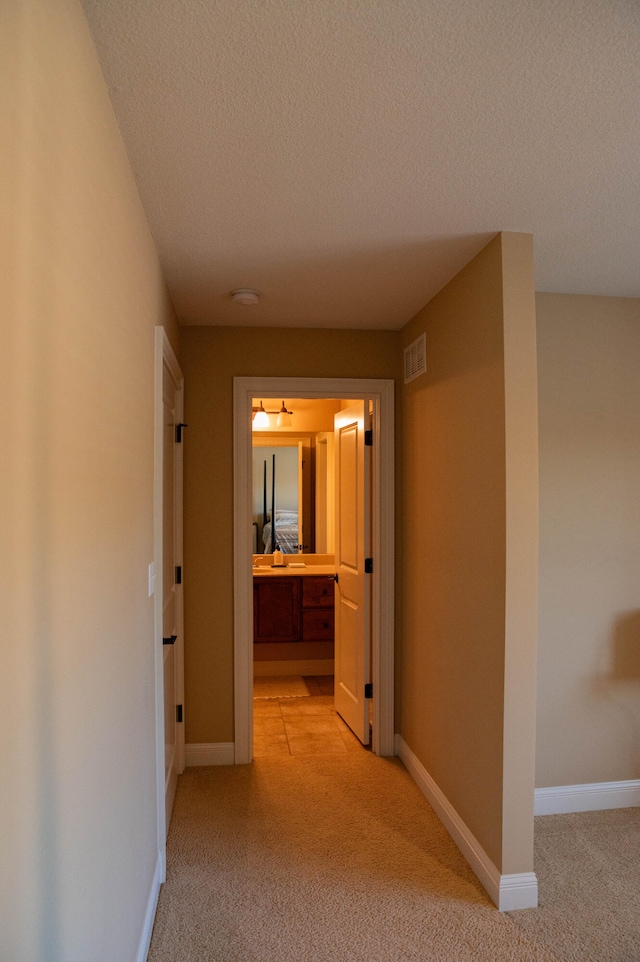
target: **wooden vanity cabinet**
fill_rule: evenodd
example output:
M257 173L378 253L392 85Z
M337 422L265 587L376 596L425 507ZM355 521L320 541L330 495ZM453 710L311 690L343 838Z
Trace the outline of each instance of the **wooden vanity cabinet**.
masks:
M254 643L334 641L334 584L327 576L292 576L255 577L253 581L254 591Z
M253 616L254 624L254 643L294 642L299 640L300 601L300 577L253 577L254 597Z

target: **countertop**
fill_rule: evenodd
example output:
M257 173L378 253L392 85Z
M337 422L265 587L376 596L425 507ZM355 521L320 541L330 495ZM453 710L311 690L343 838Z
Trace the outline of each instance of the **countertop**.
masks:
M261 566L252 568L252 572L254 576L262 577L285 576L326 576L335 574L335 565L316 565L310 564L303 567L295 567L288 565L281 567Z

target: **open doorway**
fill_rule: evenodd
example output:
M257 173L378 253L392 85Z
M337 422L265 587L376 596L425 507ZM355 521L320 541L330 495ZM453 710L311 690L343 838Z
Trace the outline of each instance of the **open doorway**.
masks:
M312 398L361 399L372 409L374 443L372 448L373 478L371 504L371 556L374 560L372 571L368 574L371 597L371 675L373 690L372 744L375 754L394 755L393 714L393 549L394 533L393 438L393 381L383 380L278 378L234 378L234 485L236 496L234 507L234 621L235 647L234 683L235 697L235 762L244 763L251 761L253 748L253 594L252 550L253 544L251 449L252 445L251 423L253 399L257 396L275 401L284 397Z
M253 398L252 448L254 553L253 558L253 661L254 757L340 754L370 746L370 713L373 699L365 692L371 683L370 578L366 573L366 559L370 553L371 449L373 402L364 400L287 398L273 406L268 419L261 399ZM286 420L279 415L278 408L287 412Z

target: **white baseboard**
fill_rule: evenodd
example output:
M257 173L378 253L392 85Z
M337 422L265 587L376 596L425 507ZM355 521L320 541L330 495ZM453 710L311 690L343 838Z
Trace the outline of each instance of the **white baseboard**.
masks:
M136 962L146 962L150 945L157 905L162 878L162 859L159 852L147 904L139 946L136 958Z
M235 761L235 746L233 742L228 743L215 743L187 744L185 747L185 761L186 767L190 767L224 765L233 765Z
M334 659L308 659L306 660L278 661L254 661L253 668L254 677L263 677L277 675L303 675L314 676L334 674Z
M406 744L400 735L395 734L396 752L418 786L429 802L492 900L500 911L508 911L536 907L538 903L538 884L536 875L532 872L506 875L502 875L414 753Z
M535 789L534 815L564 814L640 806L640 779L626 781L560 786Z

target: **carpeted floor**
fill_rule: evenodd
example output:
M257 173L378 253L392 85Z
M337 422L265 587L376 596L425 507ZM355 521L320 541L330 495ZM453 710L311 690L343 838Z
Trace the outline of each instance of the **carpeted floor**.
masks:
M536 866L541 888L541 909L499 914L400 762L363 751L341 756L259 758L250 766L190 769L180 779L168 844L168 876L160 897L148 962L371 962L592 962L640 962L639 836L640 809L537 819Z
M539 909L510 914L518 929L552 949L560 962L640 962L640 807L615 810L540 817L535 819L535 868L539 881Z

